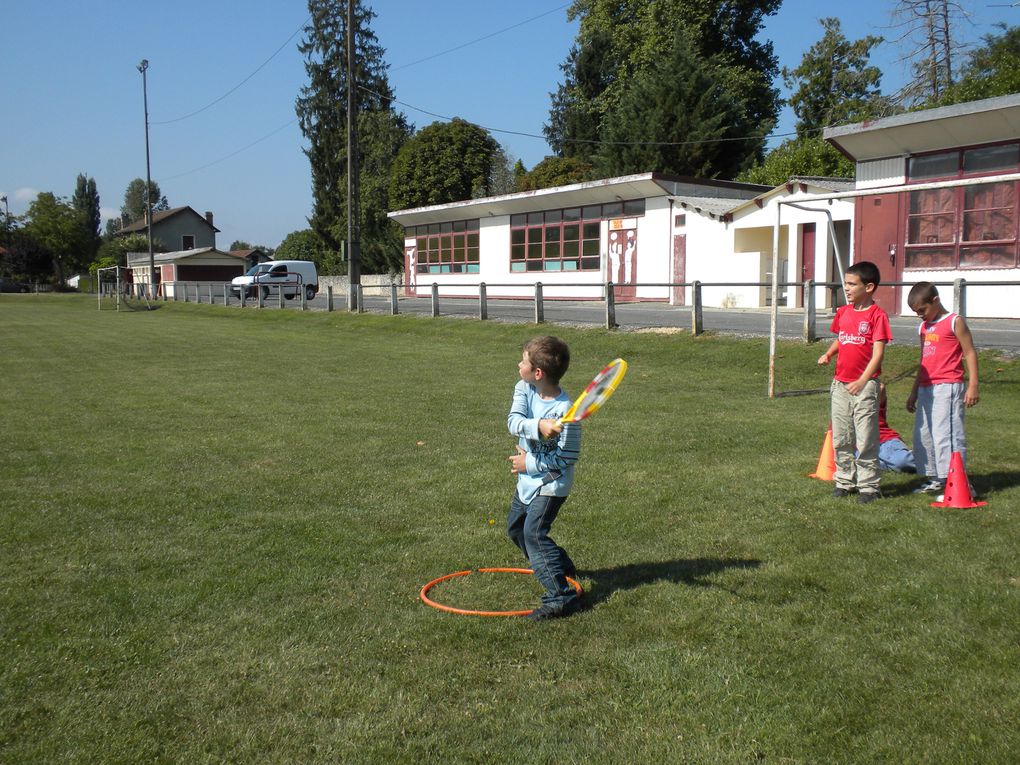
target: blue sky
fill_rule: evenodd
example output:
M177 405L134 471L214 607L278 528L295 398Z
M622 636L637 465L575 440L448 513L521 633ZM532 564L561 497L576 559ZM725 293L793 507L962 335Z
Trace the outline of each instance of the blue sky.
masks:
M236 239L275 247L289 232L306 227L311 207L310 174L292 104L306 77L297 46L308 13L304 2L241 3L234 0L183 0L171 4L56 1L5 3L0 11L3 119L0 134L0 194L8 196L11 214L22 214L40 190L70 197L79 171L96 178L105 216L118 214L128 182L145 174L142 78L136 67L143 58L149 60L148 82L152 176L173 206L189 204L199 212L213 211L223 250ZM502 4L463 0L369 0L377 16L373 28L386 51L391 83L404 113L418 129L438 119L457 116L487 127L512 155L531 168L549 152L540 132L577 26L566 21L567 2L528 0ZM781 66L794 67L820 35L819 16L839 16L849 40L872 34L897 37L889 25L893 0L858 0L845 6L809 0L786 0L778 15L769 19L762 35L773 40ZM1020 23L1020 10L1007 1L967 3L972 15L962 34L971 42L994 30L994 22ZM883 91L891 94L904 80L903 50L886 43L875 51L872 61L884 70ZM793 117L785 111L776 133L792 131Z

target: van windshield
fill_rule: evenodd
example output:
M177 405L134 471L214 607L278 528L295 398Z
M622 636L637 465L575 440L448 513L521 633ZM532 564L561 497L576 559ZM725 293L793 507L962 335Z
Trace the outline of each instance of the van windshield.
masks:
M253 276L260 273L267 272L270 267L268 263L262 263L254 266L246 272L245 276Z

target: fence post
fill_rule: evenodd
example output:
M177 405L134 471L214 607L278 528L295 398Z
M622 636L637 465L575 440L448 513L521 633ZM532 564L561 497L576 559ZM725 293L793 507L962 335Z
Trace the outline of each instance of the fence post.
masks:
M333 312L334 308L334 301L333 286L329 284L326 289L327 303L327 312Z
M959 278L954 281L953 305L956 313L966 318L966 279Z
M357 285L348 280L348 293L347 304L348 312L356 312L358 309L357 300L358 298Z
M278 306L280 309L284 308L284 289L282 285L278 289Z
M184 297L184 302L187 303L189 302L189 289L187 283L185 283L183 287Z
M617 327L615 312L615 295L614 286L612 280L605 283L605 325L607 329L613 329Z
M222 287L223 293L223 305L228 307L228 287L226 283L223 283Z
M439 302L438 283L433 282L431 286L431 305L432 317L435 318L439 316Z
M396 282L390 282L390 311L391 315L398 315L399 310L398 307L398 288Z
M305 289L303 284L299 283L298 288L300 293L301 303L301 311L307 311L308 309L307 290Z
M211 283L208 285L209 305L213 305L214 300L213 293L213 286Z
M804 282L803 288L804 300L804 312L803 335L804 342L809 344L814 342L817 338L816 329L815 292L815 285L813 280L809 279Z
M535 302L534 313L535 323L539 324L544 322L543 286L541 282L535 282Z
M246 308L247 294L247 288L242 286L239 290L240 305L242 308Z
M487 287L484 281L479 284L479 320L487 320Z
M357 313L365 313L364 296L364 285L359 282L356 289Z
M695 280L692 285L692 334L696 336L701 334L704 330L703 325L702 295L701 290L701 281Z
M257 306L260 310L263 308L265 303L264 300L264 294L262 288L258 286L257 291Z

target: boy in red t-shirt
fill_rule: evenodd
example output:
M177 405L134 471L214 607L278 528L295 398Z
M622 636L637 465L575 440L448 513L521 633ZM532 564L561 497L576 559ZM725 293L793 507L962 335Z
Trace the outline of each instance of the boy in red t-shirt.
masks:
M935 285L929 282L919 282L913 286L908 295L908 305L922 320L918 328L921 353L920 363L912 391L906 402L907 411L915 412L914 453L918 471L928 477L927 482L915 491L919 492L943 494L952 453L960 452L965 465L967 448L964 430L964 410L978 404L978 359L970 331L963 317L949 311L942 305ZM966 368L968 382L964 384L964 364Z
M837 355L835 374L831 386L831 415L834 455L836 464L834 497L845 497L857 489L859 504L867 504L880 497L880 471L878 463L879 437L879 380L885 345L892 339L888 316L873 300L873 294L880 281L880 271L874 263L863 261L848 267L844 279L844 289L848 304L837 309L830 330L838 335L829 348L818 360L818 365L826 365Z

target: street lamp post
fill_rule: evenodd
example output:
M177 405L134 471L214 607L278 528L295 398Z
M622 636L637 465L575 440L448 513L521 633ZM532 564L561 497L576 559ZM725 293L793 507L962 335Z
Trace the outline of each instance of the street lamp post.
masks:
M145 128L146 170L146 188L145 192L148 248L149 261L148 278L148 288L150 297L155 298L154 283L154 259L152 229L152 210L149 137L149 124L147 104L147 70L149 62L143 58L137 68L141 72L143 79L143 93Z

